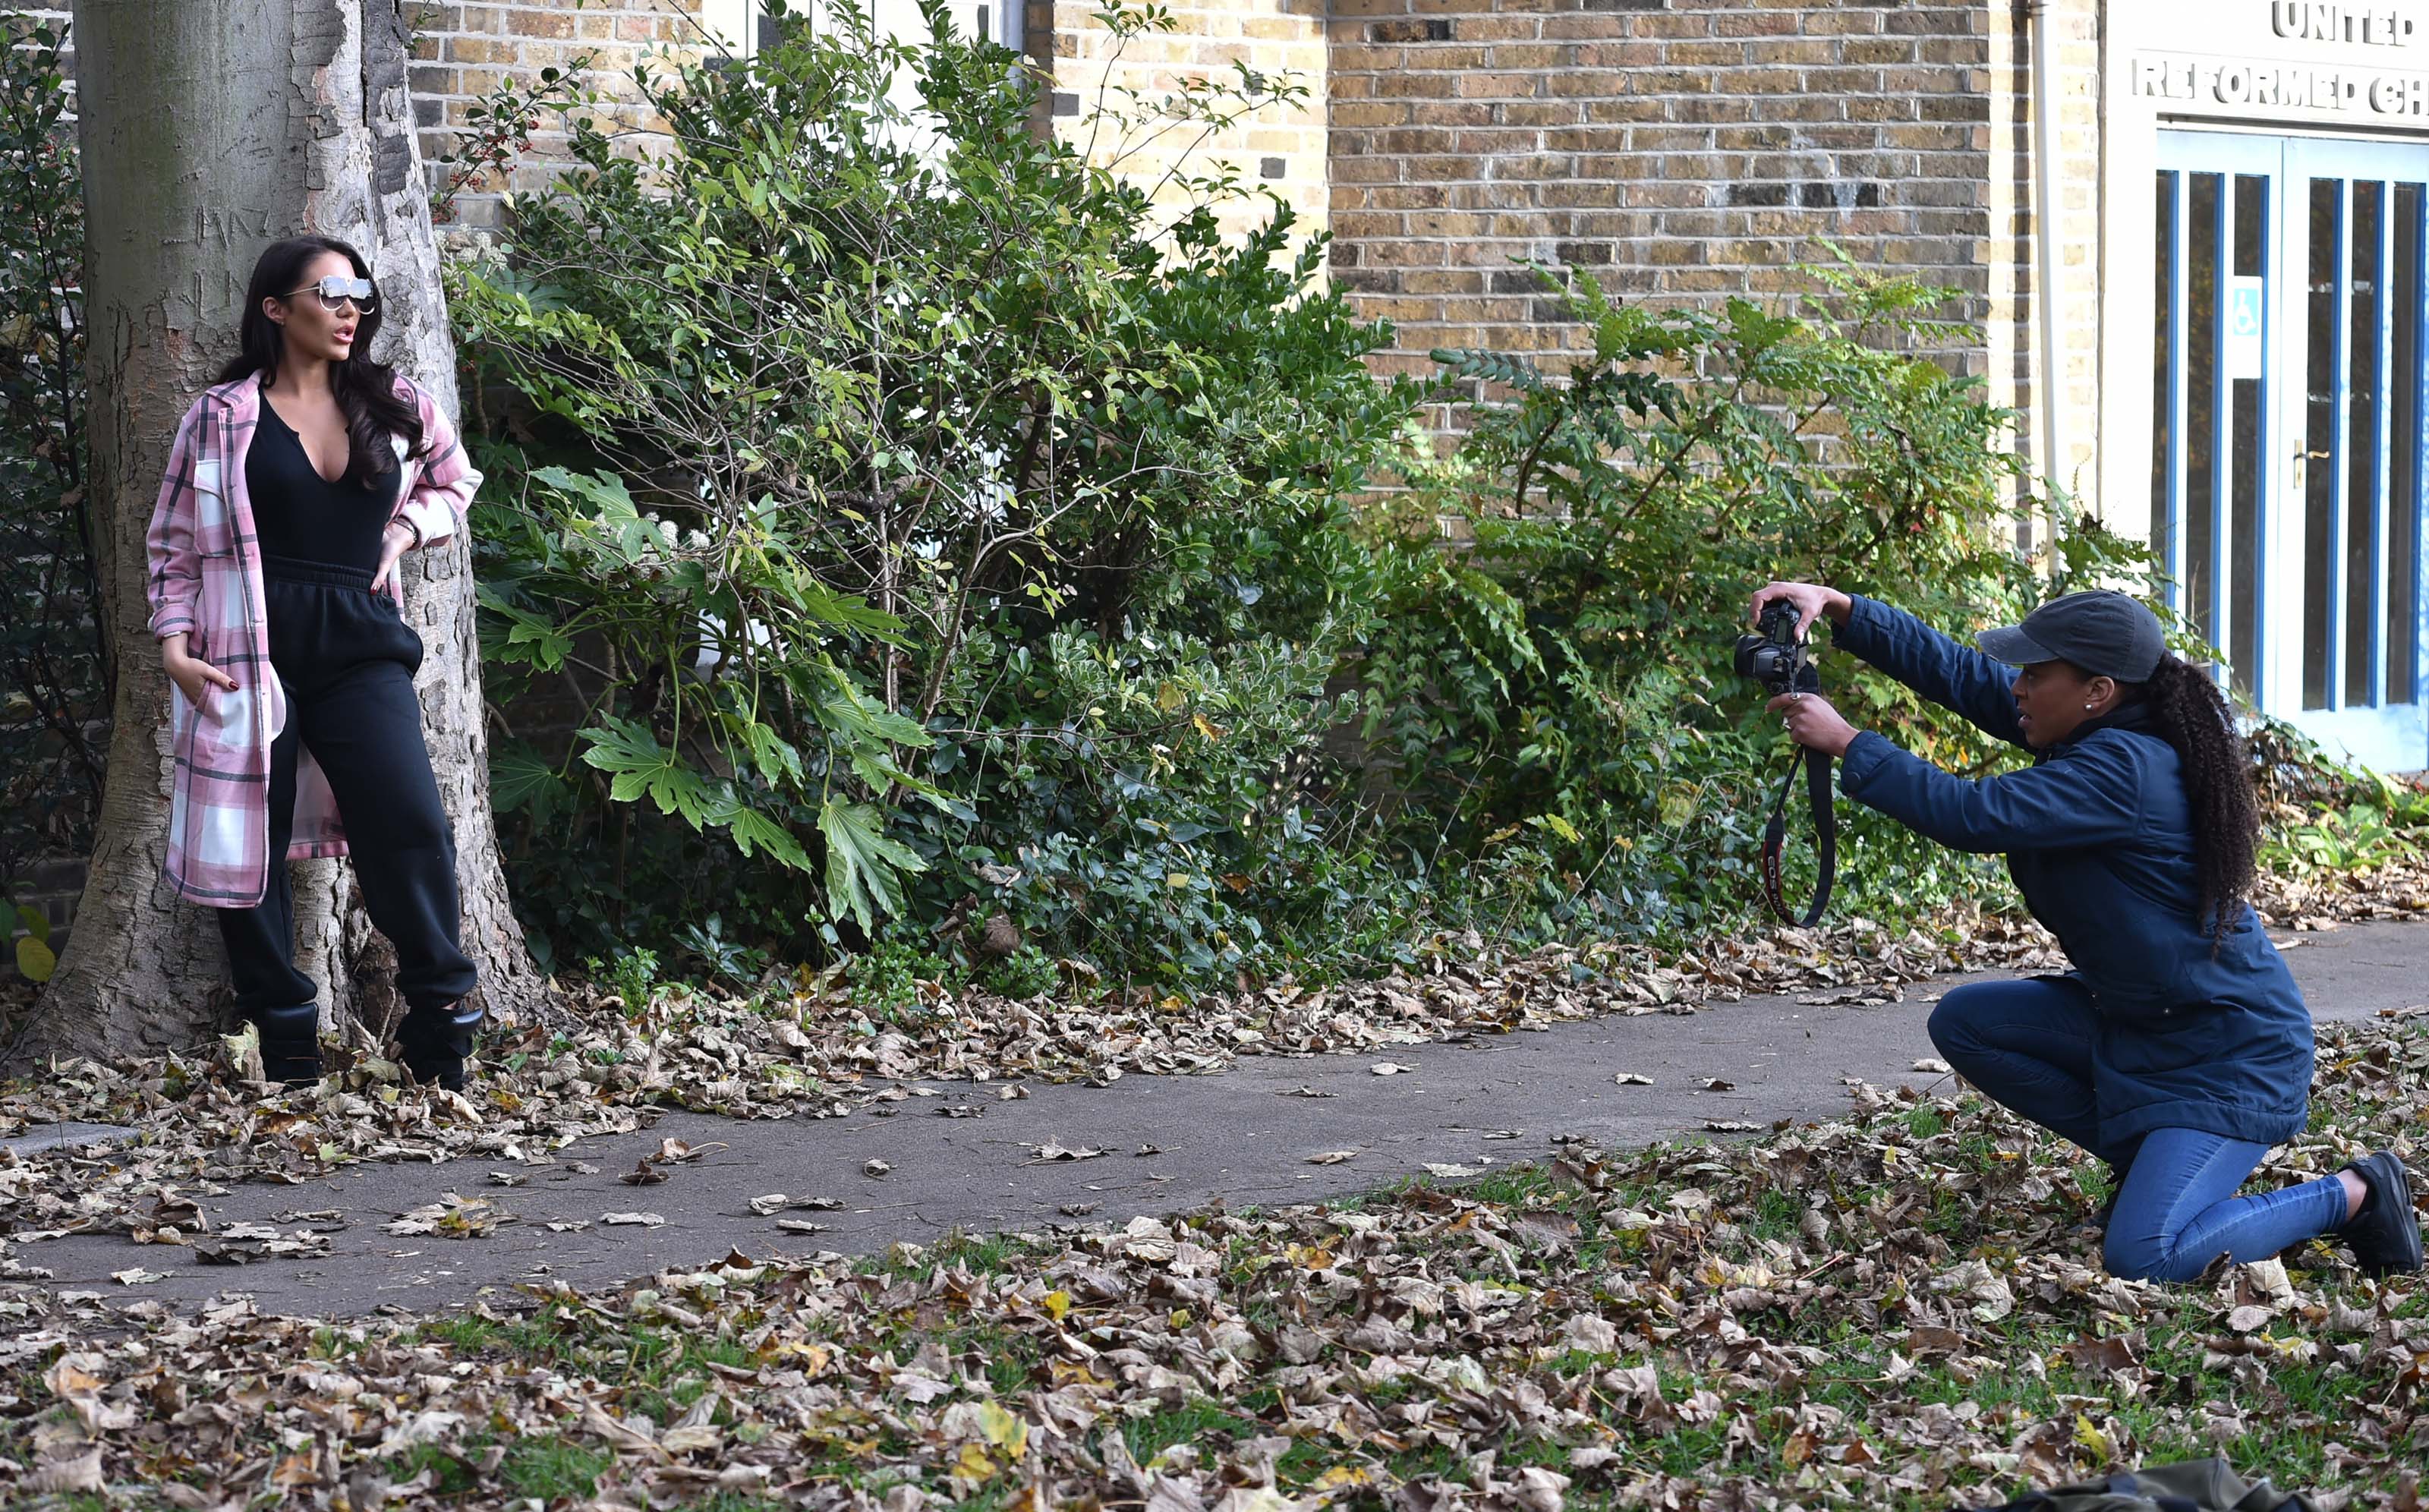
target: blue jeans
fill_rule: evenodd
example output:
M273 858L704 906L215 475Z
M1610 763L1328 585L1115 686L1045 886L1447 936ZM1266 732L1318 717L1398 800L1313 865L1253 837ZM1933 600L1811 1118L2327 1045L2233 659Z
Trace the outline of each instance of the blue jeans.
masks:
M2343 1225L2348 1203L2343 1184L2333 1176L2246 1198L2235 1195L2267 1152L2266 1145L2186 1127L2158 1127L2122 1148L2102 1142L2093 1086L2093 1056L2103 1028L2098 1012L2081 988L2061 980L2025 979L1971 984L1952 990L1938 1003L1927 1025L1930 1037L1948 1063L1984 1094L2107 1161L2120 1176L2116 1204L2104 1241L2104 1259L2110 1273L2125 1279L2191 1280L2222 1254L2239 1263L2260 1259Z

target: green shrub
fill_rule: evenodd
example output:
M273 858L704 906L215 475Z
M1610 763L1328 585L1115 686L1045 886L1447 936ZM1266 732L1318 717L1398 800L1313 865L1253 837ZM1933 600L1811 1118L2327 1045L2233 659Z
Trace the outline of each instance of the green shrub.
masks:
M2327 875L2355 875L2397 863L2417 860L2422 851L2420 836L2374 805L2357 802L2341 809L2322 809L2295 821L2272 826L2258 853L2262 865L2272 871L2309 880Z
M716 912L728 939L798 957L867 945L886 917L936 918L974 893L1057 953L1087 953L1114 969L1203 975L1259 960L1270 927L1360 906L1299 781L1336 709L1326 683L1374 600L1346 501L1400 433L1412 395L1372 381L1360 360L1385 337L1313 287L1322 242L1297 251L1286 208L1246 240L1224 241L1208 201L1165 220L1144 191L1031 128L1032 81L1013 54L951 36L916 49L880 41L852 16L816 33L792 17L749 64L638 80L673 132L670 153L645 166L578 129L579 173L518 205L503 257L459 271L453 299L464 347L521 402L513 422L475 428L494 484L480 518L485 647L503 705L570 689L585 713L570 748L502 741L496 788L518 898L541 939L597 952L620 934L666 939ZM1291 87L1245 75L1236 92L1197 91L1178 107L1202 126ZM1144 12L1114 18L1120 31L1167 24Z
M925 1005L919 987L923 981L937 981L952 974L947 962L929 950L906 939L887 937L877 940L851 960L846 978L853 1004L877 1019L899 1022L917 1015Z
M1733 677L1730 655L1753 591L1774 578L1810 578L1884 599L1956 633L2015 616L2075 579L2133 568L2136 549L2041 499L2006 441L2010 416L1914 349L1950 331L1928 318L1950 291L1827 269L1796 309L1656 310L1611 302L1591 279L1544 272L1593 335L1593 355L1558 374L1500 353L1437 352L1449 375L1480 394L1466 440L1377 532L1393 586L1358 663L1362 728L1391 789L1382 827L1407 863L1469 881L1474 921L1510 934L1702 928L1750 904L1762 820L1786 747L1757 689ZM1842 909L1894 912L1991 881L1986 864L1929 846L1866 811L1842 812ZM1879 728L1942 765L1980 770L1997 752L1969 727L1841 658L1825 658L1826 690L1857 725ZM1994 529L2021 503L2059 516L2065 531L2054 562L2027 563ZM1437 518L1453 518L1473 544L1446 551L1434 540Z
M1023 944L1010 956L985 970L981 978L988 989L1007 997L1025 1000L1051 992L1060 984L1061 976L1052 959L1035 945Z
M6 897L28 862L45 855L80 855L90 849L102 788L114 670L104 635L85 482L84 227L70 91L62 65L65 26L0 11L0 897Z
M466 346L516 402L475 431L497 481L482 519L485 642L510 724L533 695L570 689L585 712L571 743L501 742L496 788L520 901L537 936L608 956L621 936L678 948L731 980L844 951L864 995L902 1010L917 974L983 972L1006 992L1042 986L1072 961L1108 981L1189 985L1410 959L1427 931L1469 928L1493 940L1701 931L1746 915L1780 734L1728 667L1750 592L1772 576L1814 576L1892 601L1957 633L2012 616L2074 582L2140 569L2137 551L2036 492L1982 386L1929 360L1947 290L1829 269L1790 307L1649 311L1545 270L1595 341L1591 358L1556 372L1498 353L1436 353L1473 427L1446 461L1413 434L1414 386L1376 381L1363 361L1390 338L1314 286L1321 238L1293 254L1288 211L1227 243L1211 207L1237 186L1201 180L1192 207L1168 216L1119 172L1033 129L1033 81L1008 52L956 38L901 47L850 17L816 35L791 18L751 63L637 82L673 128L670 153L643 165L576 123L581 172L520 203L502 257L460 271L454 302ZM1840 909L1891 915L2001 884L1997 868L1848 810ZM1955 719L1834 658L1825 675L1847 713L1948 767L1982 771L2002 755ZM1295 86L1246 74L1174 105L1191 130ZM2019 507L2060 525L2056 550L2028 562L2001 534ZM977 949L978 924L1002 914L1019 945ZM1409 485L1387 504L1353 504L1386 471ZM1110 18L1120 38L1167 24L1146 9Z

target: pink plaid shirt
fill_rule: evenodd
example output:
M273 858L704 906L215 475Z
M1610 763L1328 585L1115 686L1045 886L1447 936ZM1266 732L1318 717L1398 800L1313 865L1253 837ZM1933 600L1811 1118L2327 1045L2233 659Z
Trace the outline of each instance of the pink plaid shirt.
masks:
M272 745L289 717L286 696L271 666L259 554L245 479L247 452L262 403L257 376L208 388L193 404L179 426L148 534L150 628L157 638L187 632L189 651L235 678L237 690L208 688L198 710L173 684L171 728L174 764L165 875L176 893L191 902L217 907L254 907L265 895L268 875L268 790ZM424 546L436 545L459 530L482 475L471 467L454 428L428 394L400 376L399 391L418 403L428 451L422 458L404 460L396 515L419 526ZM345 854L345 836L327 779L308 749L299 752L290 860ZM403 609L402 583L392 577L387 591Z

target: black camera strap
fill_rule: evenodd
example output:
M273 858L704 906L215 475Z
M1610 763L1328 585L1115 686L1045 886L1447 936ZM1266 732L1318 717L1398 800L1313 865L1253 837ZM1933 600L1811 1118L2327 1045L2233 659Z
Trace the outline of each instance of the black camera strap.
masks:
M1770 812L1763 843L1762 868L1765 896L1774 913L1784 923L1811 929L1824 913L1835 879L1836 825L1831 781L1832 758L1802 745L1797 746ZM1819 868L1816 887L1809 909L1801 919L1791 908L1783 893L1782 857L1786 833L1786 806L1798 768L1806 772L1809 807L1813 822Z

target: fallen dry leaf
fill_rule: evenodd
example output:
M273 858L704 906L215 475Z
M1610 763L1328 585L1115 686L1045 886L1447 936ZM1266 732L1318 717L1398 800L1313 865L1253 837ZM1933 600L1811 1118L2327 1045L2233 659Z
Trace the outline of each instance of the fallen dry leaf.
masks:
M104 1450L98 1444L70 1457L42 1460L17 1481L14 1488L29 1496L60 1495L78 1493L103 1494L108 1488L103 1471Z
M751 1199L749 1206L753 1214L764 1217L787 1209L833 1210L843 1207L841 1200L834 1197L790 1197L783 1193L773 1193Z
M463 1240L487 1237L500 1224L511 1221L511 1216L494 1208L487 1199L467 1199L454 1192L446 1192L438 1202L419 1208L383 1225L384 1232L402 1237L430 1235Z
M1033 1159L1024 1163L1034 1164L1074 1162L1103 1157L1106 1152L1101 1148L1086 1146L1070 1148L1049 1142L1034 1146Z

